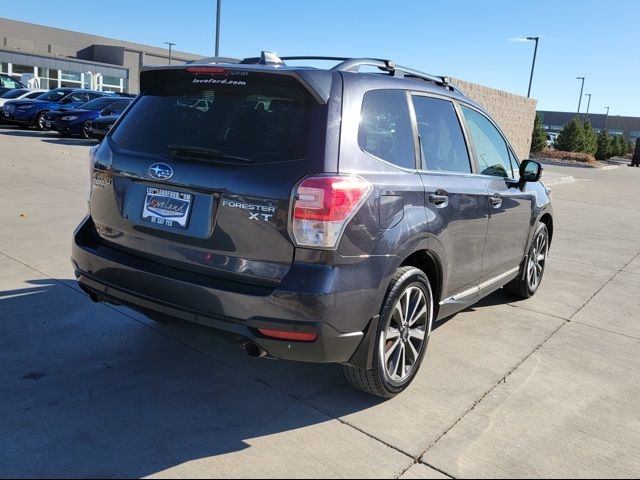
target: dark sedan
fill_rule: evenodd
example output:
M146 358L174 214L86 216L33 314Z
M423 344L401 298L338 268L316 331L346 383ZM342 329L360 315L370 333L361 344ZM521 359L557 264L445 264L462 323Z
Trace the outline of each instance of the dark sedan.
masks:
M129 106L132 100L131 98L109 97L105 97L96 99L86 103L75 109L58 112L49 112L44 118L44 128L56 131L62 135L68 136L75 135L79 135L85 138L89 138L88 129L92 121L103 116L119 115Z
M120 115L113 115L109 116L103 116L89 123L88 128L88 135L89 137L99 141L102 141L120 117Z
M71 110L94 99L115 95L105 92L92 91L83 89L63 88L59 88L46 93L34 100L13 100L6 103L3 109L4 119L21 127L26 128L33 126L40 130L45 129L44 116L51 111Z

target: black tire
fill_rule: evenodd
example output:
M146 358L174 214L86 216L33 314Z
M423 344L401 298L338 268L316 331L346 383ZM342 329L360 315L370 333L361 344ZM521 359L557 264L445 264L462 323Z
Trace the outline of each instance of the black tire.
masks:
M522 299L527 299L533 296L539 288L543 277L546 266L546 260L548 255L549 243L549 234L547 226L543 223L538 225L535 233L527 256L523 261L517 278L504 286L504 290L512 296ZM531 277L532 275L532 268L536 268L538 279L534 282ZM544 243L543 252L538 252L541 240ZM537 256L538 260L533 260ZM542 260L539 259L542 254ZM533 261L535 265L530 264Z
M382 306L376 334L372 368L365 370L350 366L343 366L344 375L352 386L368 394L387 399L395 397L402 392L411 384L420 367L427 349L433 318L433 297L429 279L423 271L413 267L402 267L397 270L391 281ZM415 324L416 328L412 329L407 325L399 329L396 343L387 338L388 329L393 329L392 325L397 325L396 305L404 306L401 300L405 300L405 305L413 305L413 318L421 318ZM388 371L394 359L385 359L384 349L389 353L398 352L398 364L395 368L396 373L401 365L403 370L410 355L414 361L404 377L393 380ZM424 337L421 342L409 333L418 331L418 327L424 327ZM426 307L424 317L418 314ZM422 307L422 298L426 302ZM390 348L389 343L393 344Z
M46 128L44 128L43 120L44 116L49 112L44 111L46 112L40 112L36 117L35 123L35 127L38 131L42 131Z

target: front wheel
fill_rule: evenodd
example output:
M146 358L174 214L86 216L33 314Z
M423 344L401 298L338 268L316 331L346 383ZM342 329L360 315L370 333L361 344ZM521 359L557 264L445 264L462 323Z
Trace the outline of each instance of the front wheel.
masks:
M518 277L505 286L504 289L513 296L523 299L527 299L533 296L539 288L544 274L549 247L549 234L547 226L541 223L538 227L534 236L528 255L523 262Z
M89 139L91 138L89 130L90 130L91 126L91 121L86 121L83 123L81 135L83 139Z
M42 112L37 115L35 125L37 130L41 131L45 130L45 122L44 118L47 112Z
M365 370L349 366L344 366L345 377L352 386L365 392L383 398L392 398L406 389L414 379L425 355L433 321L433 296L429 280L423 271L412 267L402 267L396 271L388 289L381 311L377 331L372 368ZM376 328L373 324L371 328Z

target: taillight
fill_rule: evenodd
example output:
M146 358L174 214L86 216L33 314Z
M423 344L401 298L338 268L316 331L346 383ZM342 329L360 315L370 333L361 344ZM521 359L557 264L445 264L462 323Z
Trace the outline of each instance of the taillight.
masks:
M87 194L89 195L87 199L89 202L93 188L95 171L97 166L102 170L110 168L113 160L113 155L111 150L108 145L106 140L103 140L100 144L90 149L89 154L89 181Z
M292 231L295 242L299 246L332 249L336 248L347 224L365 201L372 188L369 182L359 177L351 176L322 176L306 178L300 183L294 192L294 201L292 211Z

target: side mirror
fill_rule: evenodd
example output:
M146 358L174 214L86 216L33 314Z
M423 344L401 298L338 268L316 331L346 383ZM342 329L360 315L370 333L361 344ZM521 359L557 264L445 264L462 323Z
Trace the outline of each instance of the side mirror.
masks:
M526 160L521 163L520 168L520 180L522 184L529 182L537 182L541 179L543 172L543 167L539 162L531 160Z
M108 109L105 109L101 112L102 116L110 116L114 114L115 112L116 111L106 108Z

